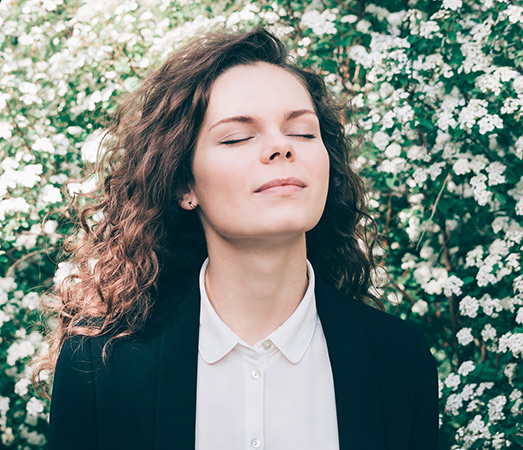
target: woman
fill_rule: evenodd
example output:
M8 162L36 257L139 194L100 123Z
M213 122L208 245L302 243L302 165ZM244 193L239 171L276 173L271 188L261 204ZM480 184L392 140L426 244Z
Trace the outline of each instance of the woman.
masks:
M210 34L173 54L120 109L117 122L110 128L112 154L101 200L81 213L85 237L73 252L79 271L74 282L63 287L58 334L48 362L60 351L56 365L50 420L50 449L361 449L436 450L438 429L437 380L435 362L419 329L365 304L363 299L381 303L369 292L372 255L358 224L365 216L362 183L348 165L349 153L338 108L332 103L320 78L289 63L282 42L263 29L247 33ZM102 211L102 221L90 228L86 217Z

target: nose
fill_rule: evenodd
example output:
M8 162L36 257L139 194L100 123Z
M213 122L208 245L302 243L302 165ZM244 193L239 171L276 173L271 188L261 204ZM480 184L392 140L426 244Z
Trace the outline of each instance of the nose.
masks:
M272 142L268 142L262 155L262 161L267 164L274 161L284 159L284 160L293 161L295 157L295 151L292 143L286 140L285 136L280 136L275 142L274 138Z

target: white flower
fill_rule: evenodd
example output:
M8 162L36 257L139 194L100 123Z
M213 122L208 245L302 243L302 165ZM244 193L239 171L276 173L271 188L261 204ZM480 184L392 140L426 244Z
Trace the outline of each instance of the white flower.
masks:
M483 155L477 155L471 160L470 165L471 170L475 172L477 174L487 166L489 162L487 158ZM486 180L486 177L483 179ZM471 184L473 184L472 181Z
M443 0L442 8L449 9L455 11L460 8L461 8L462 4L462 0Z
M20 341L16 341L8 348L7 353L7 364L12 366L19 360L29 356L33 355L35 351L33 344L27 340Z
M504 375L508 378L509 382L510 383L511 383L513 378L515 375L516 367L517 367L516 363L508 363L505 367L504 371ZM511 398L511 402L515 400L515 398ZM520 394L521 396L521 391ZM512 393L511 396L512 397Z
M5 121L0 121L0 138L7 139L11 139L12 135L13 126L9 123Z
M488 184L491 186L500 184L505 183L506 179L504 175L501 175L506 171L506 166L499 162L494 162L485 167L488 174Z
M54 154L55 152L55 147L53 143L49 138L43 137L44 138L40 138L33 143L32 148L33 150L38 151L47 152L45 153Z
M372 67L373 61L371 56L368 52L366 48L360 45L355 45L350 48L349 55L352 60L357 64L361 64L362 67L366 69Z
M40 302L40 298L38 294L35 292L31 292L27 294L22 298L21 303L22 307L31 310L33 310L37 308Z
M486 324L482 331L481 330L481 335L484 341L493 340L495 339L497 334L497 330L490 324Z
M443 284L443 287L444 293L447 297L453 295L451 294L460 295L461 293L461 286L463 285L463 281L457 277L453 275L452 275L446 279Z
M26 406L26 408L28 415L33 416L33 415L37 415L42 412L43 412L44 408L44 406L43 402L33 397L28 402Z
M459 344L465 346L471 343L474 339L472 335L471 329L467 327L468 328L463 328L457 332L456 336Z
M379 132L374 133L372 140L373 143L378 149L383 151L388 145L390 141L390 138L388 134L382 131L377 131Z
M488 413L490 422L496 422L505 418L505 416L503 412L503 408L507 402L507 398L503 395L499 395L491 399L488 403Z
M496 114L491 115L487 114L478 121L479 129L480 134L484 134L488 133L492 131L496 128L503 129L503 120Z
M521 199L516 203L515 212L518 215L523 215L523 199Z
M459 304L459 308L461 315L466 316L473 318L477 317L477 312L479 308L479 302L477 299L470 296L466 296L461 300Z
M422 300L418 300L412 307L412 312L416 313L422 316L427 313L428 309L428 304L426 301Z
M463 175L470 172L471 170L470 163L468 159L464 158L459 158L453 165L453 171L454 171L456 175Z
M515 24L519 22L523 22L523 9L521 6L515 5L509 5L504 13L508 18L510 22Z
M340 22L343 23L348 23L353 24L351 23L356 23L359 19L357 15L346 15L342 17L341 16Z
M88 136L84 142L81 148L81 156L82 160L94 163L97 161L99 153L100 147L102 145L102 141L105 135L106 134L104 130L98 129Z
M499 344L499 352L504 353L510 350L515 357L521 357L523 353L523 333L514 333L508 332L500 337Z
M468 401L472 399L473 398L475 394L475 390L477 386L477 384L475 383L471 383L464 386L461 391L461 397L462 397L464 401Z
M462 397L458 394L457 394L452 393L447 399L446 406L447 411L451 414L453 415L457 415L459 414L459 410L463 405L463 401Z
M462 363L458 369L458 374L463 375L461 376L466 376L475 369L475 365L474 365L473 361L466 361Z
M9 407L10 399L7 397L0 396L0 416L5 416L8 411L9 411Z
M457 388L460 384L461 383L460 376L456 374L452 373L447 376L447 377L445 381L445 386L454 390L458 389Z
M487 108L488 104L486 100L471 99L468 105L460 111L459 116L460 128L465 129L471 129L476 122L476 119L480 118L487 114Z
M501 231L508 231L509 218L506 216L499 216L494 219L494 220L491 225L494 232L494 233L498 234Z
M60 203L63 199L60 189L50 184L46 184L42 189L40 196L40 200L44 203Z
M490 437L489 429L487 424L482 420L480 415L476 415L472 421L468 424L466 428L468 432L472 435L472 442L478 439L486 438Z
M420 36L427 38L431 36L434 33L440 30L440 28L437 22L429 20L430 21L425 21L420 24L420 28L419 32Z
M11 318L9 315L8 315L2 310L0 310L0 327L1 329L2 325L12 319Z
M389 158L392 159L400 156L401 152L401 146L394 142L389 145L388 146L385 151L385 155Z
M78 273L78 268L73 264L69 262L59 262L57 269L53 278L53 281L57 289L58 289L67 276L73 274Z
M88 193L92 191L96 188L97 184L97 180L93 177L91 177L83 182L77 183L71 183L67 185L68 192L72 196L76 194Z
M26 395L28 392L28 388L31 383L31 381L27 378L21 378L15 385L14 390L17 395L22 396Z
M523 324L523 307L519 307L521 308L518 308L518 312L516 316L516 323Z
M331 11L327 9L320 14L317 10L308 11L302 15L301 22L302 26L307 28L311 28L314 33L319 36L326 34L335 34L337 31L334 22L336 15L331 12Z
M32 164L26 166L20 171L16 171L16 181L19 185L30 188L33 188L40 179L40 175L42 174L43 170L43 166L40 164Z
M5 213L20 212L26 213L29 212L30 206L25 199L21 198L13 197L0 201L0 220L5 220Z

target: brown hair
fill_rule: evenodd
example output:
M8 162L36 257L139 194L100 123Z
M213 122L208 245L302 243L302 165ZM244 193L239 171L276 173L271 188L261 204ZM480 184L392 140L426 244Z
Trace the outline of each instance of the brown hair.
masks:
M98 169L103 193L89 195L90 205L77 209L81 228L85 233L76 245L65 245L78 271L67 278L60 290L59 320L50 351L36 371L53 368L64 339L74 334L95 335L113 332L112 340L136 333L144 327L154 308L163 278L178 279L199 268L207 254L204 233L197 214L180 208L179 199L193 180L191 167L193 151L208 103L212 83L221 74L234 66L264 62L276 65L295 75L310 93L319 119L322 139L330 157L329 191L324 212L317 226L306 234L308 256L318 275L359 300L369 299L382 307L381 302L369 290L374 263L371 254L372 244L359 221L370 219L365 211L365 194L360 177L350 168L351 146L345 135L342 120L343 109L332 100L321 77L289 63L286 49L279 39L261 28L250 32L234 33L210 33L172 54L159 69L146 78L142 86L124 100L113 123L108 129L108 149ZM102 218L95 225L88 222L95 213L102 213ZM84 321L86 317L99 317L97 323Z

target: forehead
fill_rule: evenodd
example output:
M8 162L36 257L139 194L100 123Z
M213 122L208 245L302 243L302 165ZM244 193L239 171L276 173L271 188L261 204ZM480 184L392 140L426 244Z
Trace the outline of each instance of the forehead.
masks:
M288 71L277 66L266 63L255 63L257 64L236 66L221 74L214 82L210 92L210 96L205 119L206 123L229 116L241 115L258 116L262 117L268 114L273 116L286 114L290 111L302 109L310 109L315 110L310 94L299 79L293 74Z

